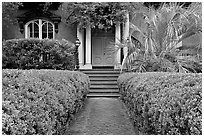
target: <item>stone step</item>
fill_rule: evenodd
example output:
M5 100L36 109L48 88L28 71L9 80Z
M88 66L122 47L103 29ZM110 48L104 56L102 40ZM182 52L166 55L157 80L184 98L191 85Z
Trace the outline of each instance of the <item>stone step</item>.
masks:
M120 72L118 71L109 71L111 70L107 71L98 71L92 70L94 71L80 71L86 74L120 74Z
M91 81L91 85L117 85L117 81Z
M116 97L116 98L120 97L120 94L118 93L90 93L86 96L89 98L98 97L112 97L110 98Z
M118 77L89 77L89 78L91 82L94 81L117 81Z
M111 71L120 72L120 69L80 69L80 71L84 72L97 71L110 71L113 72Z
M91 74L93 75L88 75L90 79L91 78L96 78L94 77L103 78L107 78L111 77L114 78L118 78L118 75L109 75L105 74L107 75L103 74L105 75L97 74Z
M118 78L120 76L116 74L92 74L88 75L90 77L88 78L97 77L111 77Z
M119 90L117 89L91 89L90 88L89 93L95 92L100 93L98 92L103 93L119 93Z
M118 89L118 86L116 85L92 85L91 83L90 88L91 89Z
M104 69L94 69L90 70L83 70L82 72L88 75L90 80L90 90L88 95L86 96L89 97L118 97L120 96L117 84L117 80L120 73L118 70Z

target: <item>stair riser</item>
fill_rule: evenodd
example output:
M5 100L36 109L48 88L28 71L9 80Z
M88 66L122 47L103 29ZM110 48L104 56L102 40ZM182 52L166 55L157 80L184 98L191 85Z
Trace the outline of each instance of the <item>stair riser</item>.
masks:
M89 78L90 82L94 81L98 81L105 82L105 81L110 82L116 82L118 80L114 78Z
M119 76L89 76L90 79L96 78L103 79L114 79L114 80L119 78L117 77Z
M104 84L102 83L98 84L92 83L90 84L92 88L93 87L117 87L118 89L118 85L113 83L110 83L113 81L109 81L111 82L108 84ZM94 82L95 82L95 81L94 80Z
M118 76L89 76L90 79L95 78L101 78L99 79L103 78L102 79L106 78L115 79L113 80L118 79Z
M95 90L100 89L105 89L103 90L107 89L111 89L109 90L114 89L118 89L118 87L92 87L91 85L90 90L94 90L97 89Z
M105 69L92 69L88 70L80 70L80 71L85 73L88 72L113 72L114 73L115 72L120 73L120 71L119 70Z
M95 90L90 90L89 93L103 93L101 94L110 93L119 93L118 90L103 90L103 91L101 90L97 90L93 89Z
M93 91L95 92L89 92L89 94L108 94L106 95L110 94L108 95L113 94L120 94L117 92L97 92Z
M96 81L91 81L91 85L114 85L112 86L117 85L117 82L113 82L99 81L100 82Z
M89 94L96 94L94 93L99 94L118 94L118 91L113 92L112 90L112 92L108 92L102 91L103 92L99 91L95 90L96 91L90 91Z
M120 96L117 84L117 80L119 75L120 75L119 71L107 70L86 70L82 72L88 75L90 80L90 90L88 95L86 96L89 97L118 97Z
M106 96L100 95L102 96L98 95L100 96L87 96L87 98L119 98L121 96Z
M99 72L95 71L96 72L82 72L88 75L91 74L89 75L94 74L112 74L110 75L114 74L119 75L121 74L117 72L110 72L112 71L106 72L108 71L103 71Z
M95 74L98 75L120 75L120 73L112 72L114 73L110 72L89 72L91 73L86 73L84 74L91 75ZM84 72L83 71L83 73L84 73Z
M118 88L111 89L109 88L106 89L102 88L90 88L90 91L95 91L95 90L103 92L104 91L111 91L109 92L114 91L115 93L115 91L119 92Z
M116 97L116 98L120 97L120 94L108 94L110 95L104 94L93 94L95 95L91 94L88 94L87 96L88 98L97 97Z

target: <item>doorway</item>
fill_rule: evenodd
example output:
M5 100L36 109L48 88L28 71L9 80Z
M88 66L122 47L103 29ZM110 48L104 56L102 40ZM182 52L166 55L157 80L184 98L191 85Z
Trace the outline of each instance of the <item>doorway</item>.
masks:
M92 66L114 66L115 60L115 55L113 54L108 53L107 47L112 43L115 41L115 32L114 27L111 29L107 30L97 29L93 29L92 34Z

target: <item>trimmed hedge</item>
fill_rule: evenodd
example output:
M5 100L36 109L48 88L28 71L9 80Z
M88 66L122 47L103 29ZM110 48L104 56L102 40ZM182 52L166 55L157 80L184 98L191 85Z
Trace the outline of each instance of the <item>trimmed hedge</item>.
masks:
M8 40L3 42L2 51L2 65L3 69L54 69L69 70L73 70L75 66L75 60L74 56L75 48L74 44L68 41L64 40L43 39L39 39L33 38L31 39L16 39Z
M141 133L146 134L153 134L172 135L176 134L187 135L202 135L202 78L202 74L194 73L190 73L186 74L182 73L153 73L125 73L121 75L118 79L118 84L120 92L123 96L121 98L126 105L128 109L130 117L133 119L135 125Z
M42 135L63 134L74 115L83 105L87 94L89 89L89 81L88 76L80 72L69 71L55 70L8 70L4 70L2 75L3 79L2 88L2 134L25 135L40 134Z

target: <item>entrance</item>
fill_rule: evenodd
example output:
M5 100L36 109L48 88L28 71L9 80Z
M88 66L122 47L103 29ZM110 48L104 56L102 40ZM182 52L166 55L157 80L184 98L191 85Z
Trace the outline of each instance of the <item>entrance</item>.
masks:
M107 49L108 46L115 41L115 37L114 28L107 31L99 29L94 29L92 33L92 65L95 66L114 66L115 58L114 54L110 54Z

